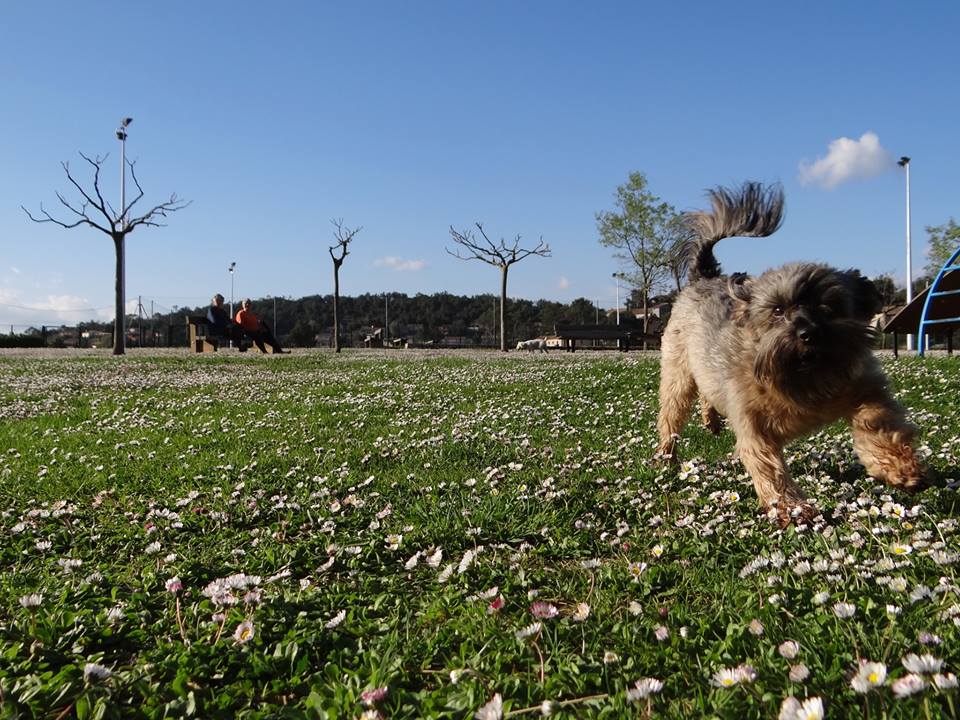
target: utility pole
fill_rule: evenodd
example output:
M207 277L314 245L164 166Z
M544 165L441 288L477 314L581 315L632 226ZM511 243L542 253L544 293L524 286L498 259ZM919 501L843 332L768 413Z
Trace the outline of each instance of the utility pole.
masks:
M116 130L116 135L121 144L120 208L121 212L119 222L121 232L125 230L127 226L125 198L125 171L126 167L125 152L125 143L128 135L127 128L133 119L126 117L121 120L120 127ZM125 314L126 295L125 268L125 234L119 239L119 245L117 253L120 272L118 280L120 288L120 294L117 311ZM121 317L121 323L115 323L115 331L117 327L124 329L119 340L115 339L114 345L122 355L126 340L126 328L125 323Z
M906 179L906 302L908 306L913 301L912 276L912 259L911 226L910 185L910 158L906 156L902 156L897 164L905 169ZM913 334L907 334L907 350L910 351L914 349L914 343Z

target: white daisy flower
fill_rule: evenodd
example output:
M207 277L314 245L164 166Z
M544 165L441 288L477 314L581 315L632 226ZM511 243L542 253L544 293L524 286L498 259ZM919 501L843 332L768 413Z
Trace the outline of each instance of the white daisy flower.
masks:
M537 634L542 630L542 623L538 622L535 622L517 631L515 634L517 640L522 640Z
M956 675L952 673L942 674L937 673L933 677L933 684L940 690L947 690L956 689L958 686L958 680Z
M900 698L907 697L916 693L920 692L926 688L927 683L923 678L918 675L912 673L895 680L891 687L892 691L896 697Z
M475 720L501 720L503 716L502 697L498 692L490 701L478 710L476 712L474 716Z
M590 607L585 601L577 604L576 608L571 617L574 621L581 622L586 620L590 613Z
M931 674L940 672L943 666L943 661L929 654L918 655L912 653L902 658L902 663L905 668L912 673L921 674Z
M847 619L853 617L856 611L856 606L848 603L840 602L836 602L832 607L834 614L841 619Z
M108 678L112 675L112 671L108 668L98 663L85 663L83 673L85 681L98 680L103 680Z
M883 686L886 680L887 674L887 669L884 663L865 661L861 660L856 674L851 681L851 686L854 691L860 694L865 694L874 688Z
M731 688L741 682L741 676L738 668L723 668L714 673L712 680L712 684L717 687L726 688Z
M334 616L325 624L325 628L329 630L333 629L339 626L344 620L346 616L346 610L342 610Z
M659 693L663 687L663 682L655 678L642 678L636 681L633 688L628 688L626 692L627 701L635 701L648 698L650 695Z
M778 651L781 656L786 659L791 660L795 659L799 653L800 646L796 641L788 640L778 645Z
M245 644L251 641L255 635L255 629L251 620L247 619L240 623L237 627L233 635L235 641L239 644Z

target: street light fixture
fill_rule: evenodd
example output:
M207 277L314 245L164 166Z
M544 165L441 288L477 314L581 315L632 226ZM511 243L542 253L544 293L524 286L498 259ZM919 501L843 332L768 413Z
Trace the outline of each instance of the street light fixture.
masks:
M910 185L910 158L906 156L902 156L898 162L898 166L905 168L906 180L906 301L908 306L913 301L912 275L912 257L911 224ZM907 350L910 351L914 349L914 339L913 334L907 334Z
M121 120L120 126L116 131L116 136L121 144L120 206L121 211L119 221L121 235L119 243L120 285L120 306L125 313L126 300L125 295L125 236L123 232L126 228L125 185L125 171L126 167L125 154L125 142L127 138L127 128L134 119L126 117ZM125 345L125 322L122 318L120 324L124 330L121 334L120 343L122 349Z

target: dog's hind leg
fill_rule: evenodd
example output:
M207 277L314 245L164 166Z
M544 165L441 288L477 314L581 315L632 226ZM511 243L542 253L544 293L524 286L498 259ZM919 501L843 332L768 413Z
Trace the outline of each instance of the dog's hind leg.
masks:
M676 446L680 432L690 415L693 403L697 393L697 388L684 353L668 346L664 348L662 356L659 394L660 406L657 422L660 443L657 449L656 457L676 462Z
M719 435L722 429L722 423L720 415L717 411L708 401L702 393L699 395L699 403L703 427L715 435Z

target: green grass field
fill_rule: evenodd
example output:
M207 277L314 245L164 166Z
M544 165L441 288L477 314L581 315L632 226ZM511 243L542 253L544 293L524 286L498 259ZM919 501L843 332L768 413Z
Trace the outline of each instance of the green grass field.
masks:
M682 441L683 467L666 469L652 463L659 366L655 356L589 353L536 355L347 352L268 357L74 353L0 356L0 716L56 718L369 718L626 717L819 718L875 718L956 717L960 612L956 491L948 486L960 477L960 371L955 358L883 360L897 393L922 431L922 450L940 486L913 498L889 492L857 464L847 430L839 424L788 448L791 470L824 513L814 527L781 531L758 512L750 480L731 456L733 435L710 436L691 423Z

